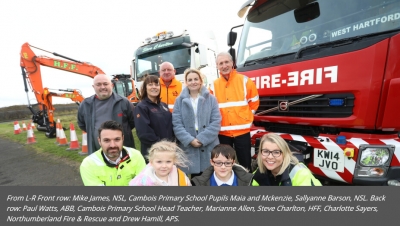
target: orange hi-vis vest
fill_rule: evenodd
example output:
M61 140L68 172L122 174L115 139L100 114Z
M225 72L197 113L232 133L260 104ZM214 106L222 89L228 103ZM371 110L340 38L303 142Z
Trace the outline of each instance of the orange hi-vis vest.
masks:
M166 104L167 104L169 111L172 113L174 105L176 99L180 94L182 90L182 83L176 79L174 78L169 86L167 88L163 80L160 77L161 95L160 93L161 102L163 102Z
M221 125L220 135L235 137L250 132L250 128L254 118L254 114L259 106L259 95L254 82L246 76L237 73L236 70L232 70L228 80L225 79L222 74L218 79L215 80L213 85L210 89L210 91L217 99L222 118Z
M186 175L183 171L178 168L177 167L178 175L178 186L188 186L186 182Z

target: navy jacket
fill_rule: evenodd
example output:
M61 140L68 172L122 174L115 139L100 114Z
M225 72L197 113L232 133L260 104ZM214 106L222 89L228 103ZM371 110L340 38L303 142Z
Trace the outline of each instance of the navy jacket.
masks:
M175 139L173 131L172 122L172 115L168 108L166 104L161 102L155 103L146 97L138 103L134 110L134 118L136 130L139 139L141 143L141 151L144 156L148 154L147 150L155 143L161 140L165 139L169 141L174 141Z

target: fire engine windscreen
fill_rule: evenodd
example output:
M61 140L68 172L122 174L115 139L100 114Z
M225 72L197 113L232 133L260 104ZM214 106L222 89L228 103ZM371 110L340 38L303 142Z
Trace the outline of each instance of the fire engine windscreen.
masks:
M146 47L143 47L143 54L137 55L136 65L137 75L137 81L142 81L147 73L148 74L155 75L159 76L159 68L160 64L166 61L172 63L172 64L176 70L176 74L182 74L184 70L190 67L190 63L191 55L190 48L185 47L181 45L175 46L169 48L165 48L157 50L151 49L147 53L144 51Z
M249 11L243 29L238 51L237 62L238 67L243 67L245 63L256 62L259 60L295 53L300 49L308 46L319 45L344 39L352 38L375 33L386 32L400 28L400 0L390 0L386 1L374 0L326 0L316 1L308 0L309 4L304 6L299 3L305 1L295 0L279 0L273 1L259 0Z

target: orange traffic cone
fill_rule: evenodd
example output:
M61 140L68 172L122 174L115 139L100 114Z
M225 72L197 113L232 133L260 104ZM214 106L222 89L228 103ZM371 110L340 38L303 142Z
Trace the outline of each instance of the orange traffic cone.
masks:
M60 132L59 135L60 135L59 138L59 144L57 145L61 146L65 146L68 145L68 144L65 133L64 131L61 123L59 123Z
M30 125L28 123L27 136L27 144L37 143L36 142L36 141L33 135L33 131Z
M31 119L31 127L33 131L35 129L35 125Z
M27 131L27 127L24 121L22 125L22 130L25 131Z
M82 131L82 148L80 153L79 151L79 155L88 155L87 139L87 133L84 131Z
M37 137L35 136L33 128L30 126L32 134L32 135L35 139ZM29 128L29 123L28 126Z
M70 144L69 148L65 149L68 150L76 150L80 149L79 143L77 137L76 132L74 128L74 124L72 123L70 123Z
M21 133L21 131L18 121L14 121L14 134L16 135Z
M60 121L61 120L57 119L56 126L56 140L55 144L59 144L60 130Z

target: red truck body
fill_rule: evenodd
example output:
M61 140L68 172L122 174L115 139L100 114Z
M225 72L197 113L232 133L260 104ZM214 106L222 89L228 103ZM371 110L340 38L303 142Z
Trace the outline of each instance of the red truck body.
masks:
M322 180L340 182L357 185L378 185L397 184L400 177L400 141L399 137L400 125L399 109L400 99L400 6L400 0L384 1L330 1L310 1L260 0L246 2L242 9L249 8L242 31L241 38L237 52L237 70L252 79L258 88L260 99L260 106L255 116L251 142L255 145L265 133L274 132L279 134L301 152L310 170ZM228 45L232 46L232 39L234 31L229 33ZM254 146L255 155L258 147Z

